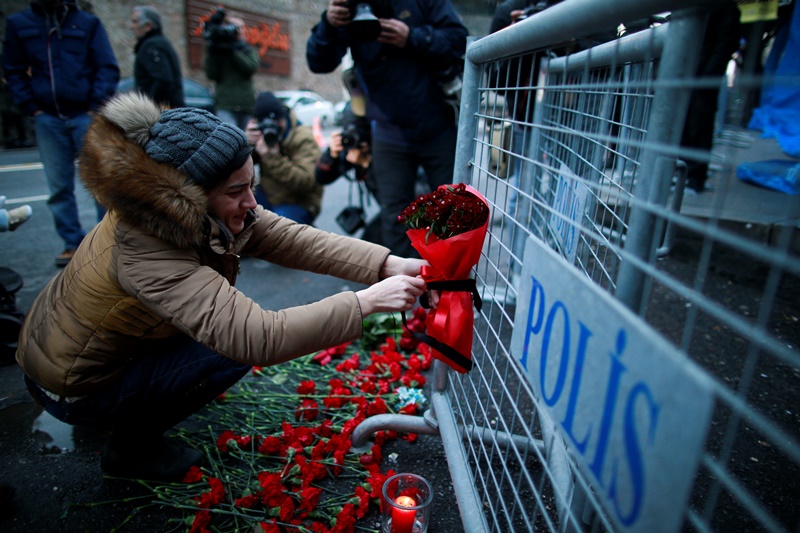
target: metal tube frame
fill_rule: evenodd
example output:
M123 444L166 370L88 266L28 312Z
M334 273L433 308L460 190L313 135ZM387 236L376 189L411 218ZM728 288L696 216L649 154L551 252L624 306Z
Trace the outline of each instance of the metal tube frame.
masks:
M674 146L681 130L688 103L688 93L673 84L694 76L706 13L696 7L713 4L713 0L617 0L606 2L591 0L567 0L504 30L478 40L471 37L466 55L453 182L471 183L475 169L473 158L479 148L476 136L481 105L481 64L545 48L563 42L564 36L581 37L615 26L619 21L638 19L669 10L674 11L669 25L626 38L630 45L622 50L617 42L597 47L590 52L575 54L567 60L551 59L548 69L585 69L595 64L624 63L629 60L628 53L638 57L653 50L654 42L663 43L663 59L659 66L655 95L649 118L647 142L643 148L640 167L649 169L648 179L639 179L637 194L625 242L616 297L635 311L642 305L644 275L639 267L664 249L657 249L652 238L658 219L644 204L665 205L676 166L674 153L661 147ZM441 361L435 361L431 408L423 418L403 415L380 415L364 421L353 433L353 447L362 447L370 434L382 428L441 436L463 523L472 532L489 531L489 525L483 511L483 498L478 492L464 445L464 440L480 440L500 446L515 446L524 450L535 449L547 459L562 531L580 531L591 516L583 511L597 507L597 501L584 485L575 483L568 452L553 423L540 411L542 441L491 430L491 439L486 434L490 429L457 421L449 394L457 377ZM539 133L534 131L529 140L531 154L539 140ZM634 104L625 104L625 113L642 113ZM672 245L668 237L664 245Z

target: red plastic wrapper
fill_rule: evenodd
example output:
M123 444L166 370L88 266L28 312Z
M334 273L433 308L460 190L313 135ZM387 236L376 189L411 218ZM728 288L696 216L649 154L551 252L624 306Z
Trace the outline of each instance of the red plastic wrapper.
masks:
M444 239L439 238L425 229L411 229L406 232L412 245L431 266L423 268L421 273L426 282L467 280L472 269L479 261L488 227L489 217L481 227ZM465 373L472 368L472 347L474 318L473 311L473 296L471 292L443 290L437 310L429 310L426 319L427 334L437 341L452 348L465 359L449 357L432 346L434 356L446 363L459 373ZM488 207L488 201L474 188L466 185L466 191L477 197ZM443 185L438 188L454 187L454 185Z

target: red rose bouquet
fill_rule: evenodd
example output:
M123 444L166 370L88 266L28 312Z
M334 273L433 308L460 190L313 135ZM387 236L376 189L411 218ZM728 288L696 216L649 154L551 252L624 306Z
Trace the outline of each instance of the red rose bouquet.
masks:
M480 298L475 288L475 281L469 278L470 271L479 261L488 226L489 212L488 202L477 190L464 184L442 185L430 194L418 198L401 213L398 220L409 228L407 233L412 245L432 267L423 267L422 274L430 289L442 291L438 309L429 311L426 318L427 334L423 340L434 349L434 356L448 364L458 372L464 373L472 368L472 353L473 303L480 310Z

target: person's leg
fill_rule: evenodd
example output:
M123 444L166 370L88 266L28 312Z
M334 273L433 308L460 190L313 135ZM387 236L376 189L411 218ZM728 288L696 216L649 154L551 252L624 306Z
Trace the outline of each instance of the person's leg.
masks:
M681 142L682 146L702 150L706 153L710 153L713 143L714 121L718 96L718 91L711 89L699 89L692 92L688 111ZM705 185L708 171L708 160L687 159L687 171L686 188L696 193L701 193L706 189Z
M76 157L80 154L87 132L92 120L91 114L84 114L68 119L67 121L72 142L74 153ZM95 204L97 216L97 222L101 221L106 212L106 208L95 199Z
M379 202L381 206L381 232L383 244L391 250L393 254L403 257L418 257L417 252L411 247L409 239L405 234L406 229L397 219L402 210L415 199L415 183L417 174L418 162L416 156L410 148L383 142L373 139L373 166L378 186L377 190Z
M177 446L167 445L163 440L163 433L209 403L242 378L252 367L221 356L184 335L173 339L148 343L139 352L144 355L135 360L122 378L105 389L76 401L53 400L27 378L28 389L37 401L54 417L69 424L92 426L111 430L111 436L101 462L103 469L115 475L127 477L135 476L156 479L176 479L183 475L187 469L202 458L199 453Z
M5 148L10 149L17 147L17 140L12 137L11 129L13 112L6 110L2 110L0 113L0 118L2 121L2 130L3 140Z
M299 223L311 225L315 219L303 206L292 204L283 204L274 206L271 209L274 213Z
M21 113L14 111L12 117L13 123L17 133L17 137L19 142L19 147L28 147L32 145L27 141L27 136L25 120L25 116Z
M57 232L64 242L65 249L76 250L85 235L81 227L75 193L75 153L72 139L66 121L41 112L35 118L35 129L41 158L50 191L50 195L47 204L53 216Z
M382 237L382 227L381 214L377 213L366 225L361 236L361 240L381 245L383 244Z
M180 336L171 339L144 344L140 352L142 356L136 358L120 379L102 390L75 401L55 401L35 387L31 392L50 414L68 424L101 427L133 432L162 433L189 416L215 398L241 379L251 367L219 355L188 337ZM188 407L184 399L191 395L195 400ZM204 390L203 394L196 394L198 387Z
M450 184L454 182L454 173L455 155L457 139L457 134L454 129L451 133L447 133L440 136L424 146L417 152L425 172L430 189L434 190L441 185Z

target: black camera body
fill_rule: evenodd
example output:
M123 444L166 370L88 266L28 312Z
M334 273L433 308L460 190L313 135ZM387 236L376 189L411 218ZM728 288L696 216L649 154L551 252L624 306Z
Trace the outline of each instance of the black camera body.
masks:
M365 215L364 210L360 207L354 206L350 206L345 208L337 215L336 220L340 227L348 234L353 234L359 229L365 226Z
M350 11L352 19L350 23L346 27L347 31L354 40L362 42L368 42L376 40L380 34L381 30L379 19L384 19L393 18L394 14L391 2L391 0L348 0L345 5Z
M222 8L218 8L205 23L203 27L203 37L209 45L218 49L233 49L234 45L239 41L239 33L238 29L235 25L228 23L223 23L225 18L225 12Z
M371 135L368 122L362 116L361 118L352 122L345 127L342 132L342 144L345 152L346 151L353 148L358 148L363 143L370 143Z
M265 142L269 146L275 146L278 142L281 128L278 122L274 118L266 117L258 123L258 127L262 134Z
M346 7L350 10L353 17L355 17L357 13L357 8L359 4L366 4L370 9L373 15L377 18L393 18L393 10L391 0L348 0Z

